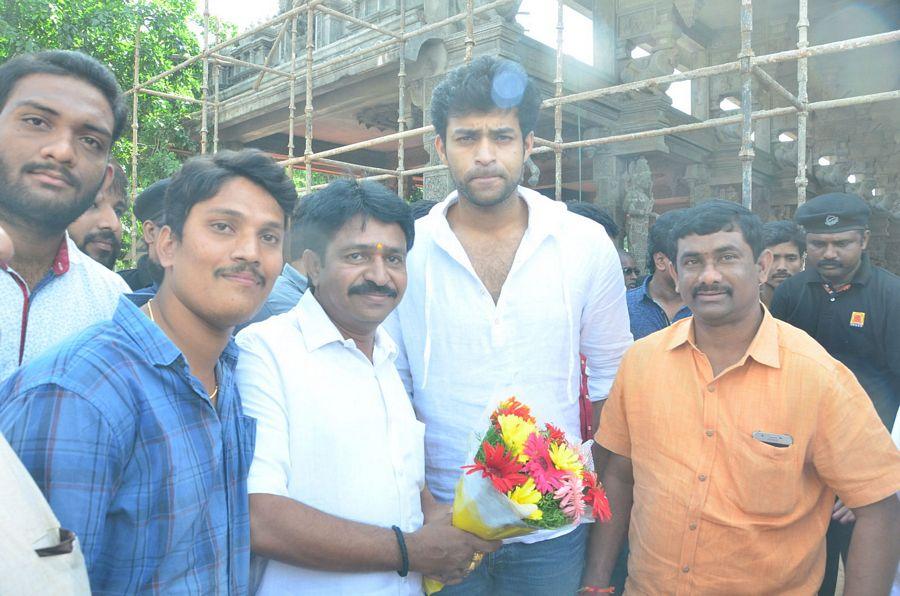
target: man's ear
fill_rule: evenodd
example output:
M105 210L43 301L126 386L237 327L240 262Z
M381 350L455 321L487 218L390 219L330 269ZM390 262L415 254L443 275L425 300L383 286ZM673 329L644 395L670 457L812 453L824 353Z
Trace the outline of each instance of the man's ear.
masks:
M103 181L99 190L104 192L109 190L114 178L114 166L112 162L108 162L105 171Z
M156 242L159 230L155 223L151 220L148 219L141 223L141 228L143 240L148 246Z
M534 144L534 132L530 131L525 137L523 141L524 143L524 154L523 161L527 161L531 154L533 150Z
M670 262L670 260L666 257L664 253L657 251L653 256L654 267L656 271L666 271Z
M757 261L757 266L759 270L758 276L759 278L759 283L762 284L766 282L774 260L773 254L770 249L766 248L763 251Z
M175 236L170 226L164 225L158 232L154 245L160 265L165 269L171 267L174 261L174 254L180 241Z
M861 235L862 236L861 247L862 245L862 250L866 250L870 237L870 231L868 230L864 230Z
M447 165L447 161L446 157L445 146L443 139L440 135L436 135L434 139L434 147L438 154L441 161L444 165Z
M322 263L318 253L310 249L306 249L302 256L302 264L305 269L307 277L313 287L317 287L322 267Z
M666 270L673 280L675 284L675 288L676 292L680 293L678 281L678 276L677 271L672 261L666 258L665 261Z

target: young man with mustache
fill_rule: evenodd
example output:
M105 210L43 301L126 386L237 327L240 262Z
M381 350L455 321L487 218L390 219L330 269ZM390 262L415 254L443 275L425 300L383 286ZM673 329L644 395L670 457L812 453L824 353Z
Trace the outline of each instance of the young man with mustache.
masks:
M581 435L580 354L584 355L591 374L588 381L594 419L598 415L623 352L631 344L622 271L613 243L599 224L567 210L565 205L519 185L525 162L531 153L540 104L540 92L520 64L484 55L449 73L432 95L431 114L436 133L435 146L457 189L416 223L417 243L409 258L409 290L389 322L388 331L401 347L397 363L420 420L426 424L426 475L429 488L440 502L451 503L456 482L467 459L471 433L490 401L514 395L575 440ZM574 593L579 587L589 524L562 531L543 531L508 541L498 553L489 556L461 585L444 588L444 594L556 595Z
M174 178L166 194L165 225L158 237L158 252L165 274L158 294L140 309L122 295L112 320L95 325L35 359L0 386L0 428L49 501L64 527L76 533L83 547L93 592L114 594L245 594L248 590L250 537L247 475L254 448L255 421L244 415L234 377L238 352L231 339L232 329L260 308L281 268L284 228L297 196L292 182L271 158L254 149L192 158Z
M900 277L871 264L865 250L869 240L868 220L871 212L865 201L853 194L833 193L816 197L798 208L794 220L806 230L807 269L781 284L774 295L771 307L773 315L807 332L823 346L827 352L847 366L856 376L870 398L884 426L890 430L900 406ZM834 594L838 569L838 555L848 556L854 515L840 500L835 503L832 523L828 535L828 562L821 594Z
M811 594L820 586L825 560L822 544L836 491L859 518L845 575L846 594L886 594L900 555L900 456L864 391L851 372L802 331L772 317L759 301L758 285L766 279L773 257L763 246L761 221L750 211L734 203L713 200L692 208L671 232L676 254L671 268L679 291L693 315L639 341L624 357L596 435L600 445L611 452L602 479L614 514L611 522L598 526L584 583L602 591L608 584L618 548L630 524L627 594ZM666 383L659 383L660 370L666 371Z
M113 160L110 164L113 170L113 176L97 194L91 207L67 228L70 237L80 250L112 271L121 252L122 227L120 219L128 208L127 191L127 180L122 166Z
M806 251L805 232L794 222L784 220L764 223L763 230L765 247L773 253L773 263L766 281L760 285L760 296L762 303L769 307L776 289L786 280L802 271L804 266L804 261L803 257Z
M120 278L82 253L66 233L66 227L88 209L107 177L113 175L109 163L109 151L125 125L125 110L118 85L110 71L94 59L76 52L49 51L18 56L0 66L0 223L15 245L15 253L0 277L0 381L9 376L14 369L70 335L112 315L120 294L128 290Z
M248 413L258 419L258 439L249 481L253 551L268 559L258 594L422 594L422 574L453 583L463 577L475 552L493 550L498 546L452 527L443 509L437 506L424 484L424 427L416 418L393 362L398 349L380 325L401 299L406 287L406 255L414 240L413 219L408 205L384 186L342 179L303 199L295 216L308 248L302 255L311 286L293 309L242 330L236 340L241 349L237 379Z

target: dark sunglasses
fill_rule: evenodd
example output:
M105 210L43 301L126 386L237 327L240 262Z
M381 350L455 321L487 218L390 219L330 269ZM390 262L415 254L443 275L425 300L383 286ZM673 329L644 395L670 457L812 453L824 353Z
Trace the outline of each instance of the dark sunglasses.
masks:
M622 269L624 275L634 275L639 276L640 274L640 269L636 267L627 267Z

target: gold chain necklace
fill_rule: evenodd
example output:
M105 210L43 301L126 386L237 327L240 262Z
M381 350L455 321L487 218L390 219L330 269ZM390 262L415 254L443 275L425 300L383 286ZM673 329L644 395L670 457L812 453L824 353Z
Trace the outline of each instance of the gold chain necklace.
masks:
M151 298L147 303L147 307L149 316L151 320L154 324L157 324L154 317L152 308L152 304L153 299ZM218 392L219 386L217 383L214 390L208 397L209 401L214 401L216 397Z

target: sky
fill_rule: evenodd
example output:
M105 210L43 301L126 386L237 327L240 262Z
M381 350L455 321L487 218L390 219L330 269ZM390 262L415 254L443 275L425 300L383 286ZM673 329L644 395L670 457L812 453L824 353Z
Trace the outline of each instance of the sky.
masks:
M270 18L276 14L278 7L278 0L209 0L210 14L235 24L242 30ZM202 15L204 7L204 0L196 0L197 11Z

